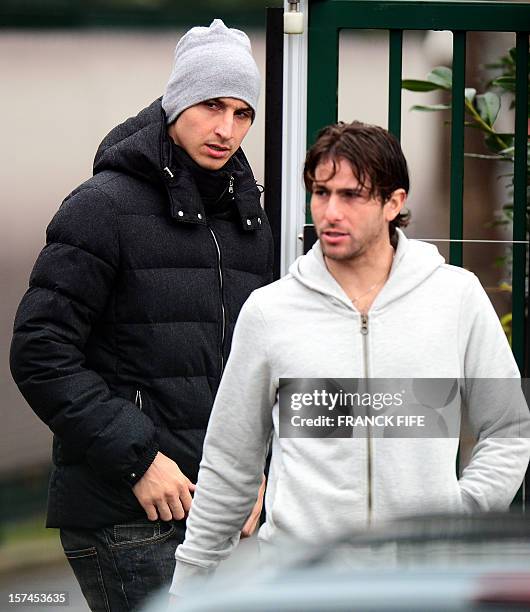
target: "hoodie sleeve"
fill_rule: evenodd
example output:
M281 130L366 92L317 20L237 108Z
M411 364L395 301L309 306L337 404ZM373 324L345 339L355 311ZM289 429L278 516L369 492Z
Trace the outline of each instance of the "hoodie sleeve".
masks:
M241 310L235 329L230 356L217 394L207 431L196 491L187 524L186 539L176 550L177 563L170 592L176 596L190 577L210 574L221 560L227 557L239 540L240 532L255 502L262 477L272 426L272 408L276 398L277 386L272 378L267 351L267 333L262 315L252 294Z
M473 275L470 290L462 302L461 338L465 338L464 355L465 386L464 403L471 429L476 441L469 464L465 468L459 482L465 511L504 511L508 508L523 480L530 459L529 412L521 388L518 368L493 306L477 278Z
M54 434L79 450L93 469L107 479L125 479L132 485L144 474L158 451L155 428L151 420L131 402L112 394L103 378L86 365L85 347L93 326L103 324L116 280L119 261L119 244L116 217L111 205L104 194L94 187L76 191L64 202L47 229L47 241L36 262L30 277L29 287L20 304L15 319L10 360L12 375L21 392L38 417L51 428Z

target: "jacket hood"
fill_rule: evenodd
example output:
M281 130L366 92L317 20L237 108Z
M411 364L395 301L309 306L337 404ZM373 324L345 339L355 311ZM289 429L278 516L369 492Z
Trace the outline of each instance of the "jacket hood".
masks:
M101 143L96 153L93 169L95 175L104 171L117 171L156 184L167 190L172 216L179 222L199 224L206 224L206 213L195 181L190 171L182 161L182 157L174 154L174 146L167 132L166 117L159 98L137 115L128 119L110 131ZM238 149L222 170L234 178L234 200L245 232L261 229L262 210L259 202L260 194L249 164L242 150Z
M371 310L377 310L382 308L413 290L433 274L445 261L435 246L421 241L407 239L403 232L397 228L398 238L397 247L389 277L373 303ZM350 300L336 280L329 272L325 263L320 243L318 240L306 255L300 257L290 266L289 271L296 280L308 288L333 298L349 308L354 308Z
M112 170L126 173L150 181L163 179L163 169L170 162L170 142L166 132L165 116L160 101L156 100L137 115L128 119L111 130L103 140L97 150L94 162L94 174L107 170Z

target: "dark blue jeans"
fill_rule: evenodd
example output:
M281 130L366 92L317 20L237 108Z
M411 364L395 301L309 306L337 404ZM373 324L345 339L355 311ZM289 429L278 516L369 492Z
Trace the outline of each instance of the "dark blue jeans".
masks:
M152 522L145 519L130 523L97 529L61 529L60 534L65 554L74 572L89 606L93 612L117 612L137 610L149 595L163 587L169 588L175 565L175 548L184 540L185 523L181 521L164 522L160 521Z

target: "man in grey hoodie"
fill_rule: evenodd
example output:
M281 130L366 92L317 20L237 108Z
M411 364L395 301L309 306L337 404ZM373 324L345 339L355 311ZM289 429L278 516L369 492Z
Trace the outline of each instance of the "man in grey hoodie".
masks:
M415 513L504 510L508 507L523 478L530 454L527 438L507 435L503 425L509 399L504 397L486 412L473 379L518 379L518 369L492 305L474 273L447 264L433 245L407 238L399 228L409 221L403 209L409 187L407 164L397 140L384 129L357 122L326 127L307 155L303 178L311 196L311 211L319 240L308 254L294 262L288 275L272 285L254 291L245 304L236 325L232 349L209 423L194 502L190 513L185 541L176 551L177 562L171 592L177 596L188 576L209 573L235 548L241 528L255 500L269 443L272 438L272 456L266 500L267 520L258 534L262 543L274 543L283 535L308 540L316 533L323 540L399 516ZM365 436L307 438L280 436L282 419L279 398L282 379L312 379L327 377L351 379L465 379L462 397L476 441L470 462L458 479L455 467L459 442L458 435L405 437ZM460 403L455 414L459 426Z

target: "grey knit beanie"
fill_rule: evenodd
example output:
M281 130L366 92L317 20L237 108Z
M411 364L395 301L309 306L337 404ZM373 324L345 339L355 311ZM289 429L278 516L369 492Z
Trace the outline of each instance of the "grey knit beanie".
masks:
M260 83L259 71L251 53L250 41L247 35L239 30L226 27L222 20L216 18L209 27L193 27L180 40L176 46L173 69L162 100L162 106L166 114L168 124L172 123L182 111L195 104L212 98L229 97L239 99L246 103L256 112L259 95Z

